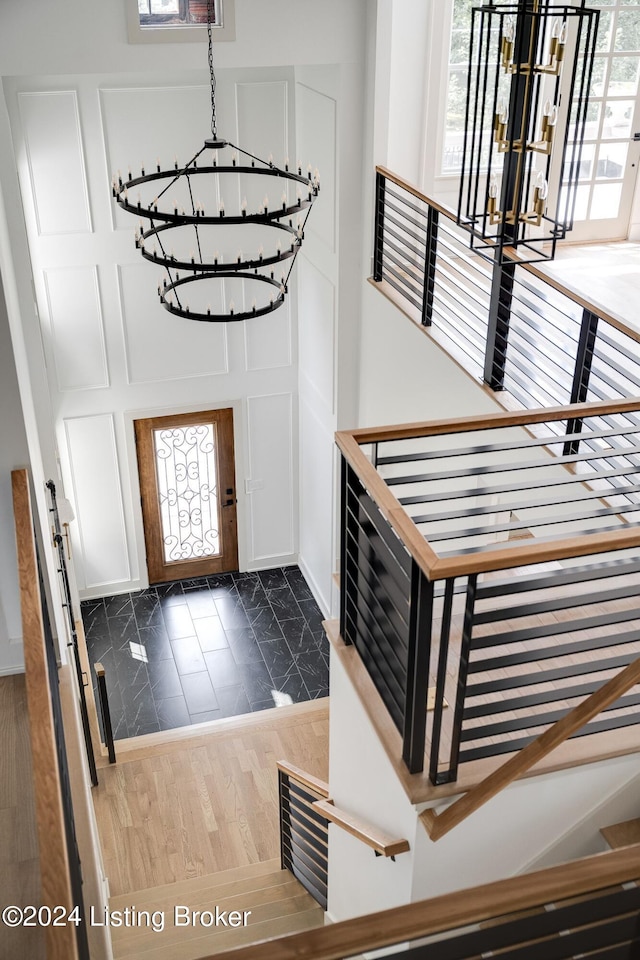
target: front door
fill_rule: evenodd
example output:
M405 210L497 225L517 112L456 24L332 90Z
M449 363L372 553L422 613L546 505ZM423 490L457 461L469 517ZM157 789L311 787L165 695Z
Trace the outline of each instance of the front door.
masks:
M134 421L149 581L155 583L201 576L238 569L233 426L232 409L216 410L138 420Z

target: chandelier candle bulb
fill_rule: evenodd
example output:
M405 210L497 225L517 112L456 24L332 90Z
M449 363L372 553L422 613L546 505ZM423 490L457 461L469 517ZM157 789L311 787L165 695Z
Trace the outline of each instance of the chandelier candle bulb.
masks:
M160 159L159 156L156 160L156 172L159 173L161 172L161 168Z
M254 298L252 301L252 311L255 315L257 305L256 303L256 299Z
M229 304L229 310L230 316L234 315L235 308L235 304L233 300L231 300Z
M263 258L264 249L262 245L258 248L258 253L259 261L262 262Z
M145 175L145 171L144 162L142 162L141 167L141 176L144 177Z
M242 201L241 208L242 216L246 218L247 212L247 201L245 196Z
M224 217L225 213L225 209L224 200L221 199L219 203L219 211L220 217Z
M265 214L269 213L268 212L269 202L268 196L265 195L265 196L263 200L263 209Z
M297 166L298 176L301 176L302 174L302 169L301 162L299 159L297 162Z
M289 170L289 156L285 157L284 164L285 171L288 172Z
M233 151L232 156L232 165L235 167L237 164L238 159L238 155L237 151Z

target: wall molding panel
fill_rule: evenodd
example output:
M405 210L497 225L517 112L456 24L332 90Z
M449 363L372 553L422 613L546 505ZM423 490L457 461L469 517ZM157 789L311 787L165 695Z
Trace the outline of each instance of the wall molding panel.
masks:
M229 370L227 324L197 323L172 316L158 301L153 271L146 262L118 265L118 283L120 295L122 326L126 354L127 380L129 384L156 383L227 374Z
M304 170L309 162L319 170L321 188L318 201L314 205L313 215L309 219L306 232L320 240L332 254L336 252L336 206L337 184L337 103L335 99L301 82L296 82L298 152Z
M38 236L56 236L68 234L89 233L92 229L78 101L75 89L63 91L50 91L20 92L18 98Z
M210 114L210 92L207 84L185 84L181 85L106 87L99 88L99 103L106 169L110 178L119 168L125 176L129 165L133 173L139 172L142 162L154 167L158 159L164 170L173 166L177 143L182 152L177 161L184 163L200 149L207 132L206 121ZM110 204L112 229L130 229L132 237L136 222L115 204Z
M109 377L97 267L66 267L44 270L43 275L48 309L52 349L59 391L70 391L109 387Z
M131 579L127 535L113 414L101 414L93 416L64 419L64 430L67 443L69 470L76 513L81 519L78 529L84 576L84 590L95 590L100 587L111 588L126 585Z
M295 488L293 468L293 395L289 393L247 397L247 444L248 478L246 483L249 505L250 564L292 556L295 552L295 525L294 518Z

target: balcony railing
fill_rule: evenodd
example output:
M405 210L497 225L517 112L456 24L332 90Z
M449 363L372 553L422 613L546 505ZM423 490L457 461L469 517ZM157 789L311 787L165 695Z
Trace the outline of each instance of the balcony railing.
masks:
M506 408L529 408L612 399L640 394L640 332L530 264L519 264L514 250L512 262L499 269L469 250L468 233L456 224L456 213L383 167L377 167L373 273L372 282L449 352L469 374L500 392L495 396Z
M412 774L427 768L433 785L457 780L460 765L492 761L526 747L640 656L640 510L635 500L640 487L640 399L622 401L338 433L337 438L342 455L341 637L345 643L354 645L402 739L404 760ZM636 727L640 722L640 691L632 686L571 736L589 736ZM435 707L427 722L427 688L434 687Z
M640 858L638 845L527 874L337 923L314 930L216 955L214 960L262 960L266 952L271 960L341 960L384 949L384 956L400 956L405 960L463 960L492 955L519 960L562 960L582 956L603 960L631 960L638 955L640 940L638 917L640 909Z

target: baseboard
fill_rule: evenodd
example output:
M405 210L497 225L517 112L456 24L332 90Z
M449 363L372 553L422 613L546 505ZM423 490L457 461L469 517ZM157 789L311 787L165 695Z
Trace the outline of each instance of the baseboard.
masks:
M330 602L323 598L322 593L312 573L302 557L298 559L298 565L313 594L324 618L330 618Z
M8 676L24 674L25 670L24 664L19 665L9 666L0 667L0 676Z

